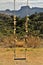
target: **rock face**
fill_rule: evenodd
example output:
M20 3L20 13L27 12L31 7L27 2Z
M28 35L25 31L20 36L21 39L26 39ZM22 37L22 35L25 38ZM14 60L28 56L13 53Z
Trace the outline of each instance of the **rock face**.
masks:
M39 8L37 7L31 8L28 6L22 6L20 10L14 10L16 11L13 10L11 11L8 9L4 11L0 11L0 13L4 13L10 15L14 15L14 11L15 13L16 16L25 17L27 15L31 15L35 13L35 12L40 13L38 12L43 12L43 8Z

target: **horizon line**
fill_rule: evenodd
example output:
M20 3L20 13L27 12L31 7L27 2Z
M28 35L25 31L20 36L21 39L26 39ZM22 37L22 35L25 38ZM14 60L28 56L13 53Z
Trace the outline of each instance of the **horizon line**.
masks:
M35 7L25 6L21 6L20 8L15 10L16 11L20 10L22 7L29 7L30 9L35 8L43 8L43 7L37 7L39 6ZM4 11L9 10L10 11L15 9L11 9L7 8L8 9L0 9L0 11Z

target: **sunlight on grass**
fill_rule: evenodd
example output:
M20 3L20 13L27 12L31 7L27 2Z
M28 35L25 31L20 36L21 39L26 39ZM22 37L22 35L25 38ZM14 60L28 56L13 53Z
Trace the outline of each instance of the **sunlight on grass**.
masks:
M29 51L43 51L43 48L0 48L0 52L5 52L17 50L18 51L26 51L24 50Z

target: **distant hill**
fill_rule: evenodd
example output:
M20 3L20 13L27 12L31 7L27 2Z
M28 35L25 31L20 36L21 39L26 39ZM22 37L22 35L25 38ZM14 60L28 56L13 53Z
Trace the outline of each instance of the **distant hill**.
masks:
M35 13L35 12L40 13L38 12L43 12L43 8L41 8L35 7L31 8L28 6L22 6L20 10L14 10L16 11L12 10L12 11L8 9L4 11L0 11L0 13L4 13L10 15L14 15L14 11L16 15L20 17L25 17L27 15L31 15Z

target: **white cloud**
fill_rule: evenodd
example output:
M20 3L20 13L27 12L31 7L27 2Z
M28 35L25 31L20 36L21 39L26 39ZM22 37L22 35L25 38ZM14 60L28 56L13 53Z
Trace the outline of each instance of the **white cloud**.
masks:
M14 0L0 0L0 9L9 9L7 8L12 9L14 8ZM31 7L42 7L43 9L43 0L28 0L28 5ZM16 9L20 9L20 7L26 5L27 0L15 0L16 2Z

